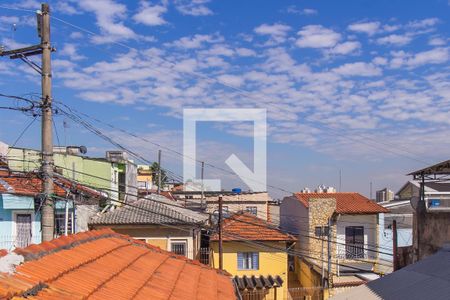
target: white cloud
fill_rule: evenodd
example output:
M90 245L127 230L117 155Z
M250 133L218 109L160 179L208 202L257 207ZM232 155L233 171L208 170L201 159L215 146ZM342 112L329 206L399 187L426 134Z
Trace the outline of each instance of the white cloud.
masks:
M409 66L413 67L417 67L426 64L438 64L447 62L449 59L449 53L448 48L436 48L431 50L415 54L414 56L407 60L406 64Z
M277 23L272 25L267 24L263 24L255 28L253 31L259 35L269 35L273 41L277 43L281 43L285 41L286 40L286 36L289 30L291 30L291 26L290 28L289 26L282 24Z
M56 12L65 14L70 15L82 14L81 13L81 11L69 3L69 1L59 1L55 3L55 8L54 8Z
M332 54L343 55L349 54L361 48L361 44L357 41L348 41L336 45L336 46L331 49L330 49L328 53Z
M378 67L370 63L360 62L356 62L354 63L348 63L333 69L334 72L344 76L378 76L382 74L382 70Z
M86 58L85 56L81 55L78 53L77 48L75 44L66 43L64 46L58 53L63 56L67 56L71 59L70 60L76 61L81 60Z
M200 48L202 47L204 43L215 43L223 41L223 38L220 36L196 34L196 35L189 37L183 37L171 43L165 44L168 46L172 46L185 49L193 49Z
M426 19L418 20L410 22L407 26L414 29L418 29L422 28L431 27L435 25L439 22L439 19L437 18L428 18Z
M236 48L235 50L238 55L241 56L245 57L256 56L256 52L254 50L247 48Z
M19 17L15 16L0 16L0 23L4 24L8 24L11 25L19 22Z
M446 44L446 42L443 38L435 37L429 40L428 44L432 46L442 46Z
M427 51L421 52L414 54L407 53L403 51L393 52L391 53L393 57L390 62L390 68L399 68L403 66L410 68L415 68L423 65L434 64L441 64L447 62L449 59L449 52L448 48L444 48L440 47Z
M79 7L84 10L95 14L97 19L97 25L99 26L103 36L94 36L93 41L97 43L107 43L125 39L133 39L138 37L135 32L124 24L121 20L126 17L126 6L111 0L99 0L95 1L85 0L80 0L78 3Z
M213 13L205 4L211 1L207 0L176 0L175 2L175 6L177 10L181 13L185 15L198 16L203 16L212 15Z
M373 34L377 33L380 27L380 22L357 22L359 23L354 23L349 25L348 28L349 30L357 32L365 33L369 35L373 35Z
M234 75L223 74L225 75L221 75L218 77L219 81L231 86L238 87L242 85L244 81L242 77Z
M83 34L80 32L74 31L76 32L72 32L69 36L71 37L69 38L75 39L79 39L83 37Z
M329 48L335 46L342 36L338 33L330 29L328 29L320 25L309 25L303 27L298 33L299 37L296 42L296 45L301 48Z
M302 15L315 15L318 13L317 10L310 8L306 8L302 9L298 8L294 5L290 5L292 6L287 7L285 11L288 13Z
M140 5L139 12L133 16L133 20L139 23L150 26L154 26L166 24L166 22L162 16L163 14L167 12L167 7L163 5L156 5L152 6L146 1L141 1Z
M408 35L403 35L394 34L380 38L377 39L377 43L382 45L387 44L398 46L402 46L408 44L412 41L412 37Z

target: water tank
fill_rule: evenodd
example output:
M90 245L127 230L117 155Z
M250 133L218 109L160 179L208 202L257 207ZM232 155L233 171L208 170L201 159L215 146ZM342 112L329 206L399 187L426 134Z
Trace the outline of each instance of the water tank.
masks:
M240 194L242 191L242 189L240 188L234 188L233 187L232 192L236 194Z

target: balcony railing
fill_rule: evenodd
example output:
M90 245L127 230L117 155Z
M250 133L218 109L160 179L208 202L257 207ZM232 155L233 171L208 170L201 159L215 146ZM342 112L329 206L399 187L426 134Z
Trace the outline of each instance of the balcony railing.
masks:
M377 257L376 252L374 247L369 247L368 245L364 244L347 244L343 245L338 243L337 247L337 251L336 255L339 259L344 260L348 260L371 259L376 259ZM370 251L373 250L375 251Z

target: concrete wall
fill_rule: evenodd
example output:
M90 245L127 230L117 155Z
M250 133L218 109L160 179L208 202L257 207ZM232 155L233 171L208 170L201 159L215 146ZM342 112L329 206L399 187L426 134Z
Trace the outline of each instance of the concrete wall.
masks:
M283 281L283 285L282 288L277 290L277 299L283 299L287 296L288 278L287 253L279 251L273 248L286 248L286 242L257 242L262 243L267 247L240 242L235 242L225 241L223 244L223 257L224 269L233 276L237 275L241 277L245 275L249 276L254 275L273 276L277 275L281 277ZM259 252L259 270L238 270L237 255L238 252ZM218 268L219 264L218 246L218 242L211 242L210 248L211 247L213 254L213 267Z
M235 212L244 211L248 207L253 206L257 208L257 217L267 221L268 213L267 215L268 207L268 201L271 200L270 196L266 193L254 193L252 194L247 194L225 195L222 197L224 210L227 208L229 212ZM218 208L218 196L211 196L205 197L206 205L206 213L212 213L217 212ZM199 200L195 199L194 201L198 202ZM191 200L186 201L193 201L193 199L189 199Z
M376 251L380 250L374 245L378 245L378 234L379 234L377 222L377 214L369 214L367 215L342 215L338 217L337 222L337 242L345 244L345 228L349 226L360 226L364 227L364 248ZM378 257L377 252L369 251L365 250L364 255L366 259L377 259ZM338 245L338 249L343 251L338 251L338 255L341 260L345 260L345 245Z
M309 219L308 210L305 206L300 203L296 197L292 196L284 198L280 206L280 226L283 231L288 232L292 234L298 238L298 241L296 245L298 251L301 248L305 249L309 249L309 239L303 235L309 231Z
M96 229L108 227L121 234L128 235L136 239L144 240L148 243L156 246L160 246L163 250L171 251L171 241L183 241L187 243L187 257L191 259L196 258L199 249L200 233L192 228L179 226L179 229L175 228L162 227L157 225L153 226L153 225L112 225L108 226L90 226Z
M413 227L413 232L415 232L413 246L416 260L420 260L433 254L438 251L442 247L444 243L450 242L450 212L426 212L425 205L423 202L419 202L415 215Z
M11 249L15 247L16 228L15 223L15 215L18 213L30 213L32 222L32 232L31 243L41 243L40 222L40 214L35 214L34 210L34 206L18 209L19 208L5 209L3 205L3 197L0 193L0 249ZM19 195L17 198L21 198ZM12 195L7 195L10 197Z

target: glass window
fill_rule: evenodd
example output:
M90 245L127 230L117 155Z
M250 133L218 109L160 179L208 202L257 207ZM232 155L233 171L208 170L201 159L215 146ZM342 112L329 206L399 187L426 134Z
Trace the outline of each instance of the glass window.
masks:
M255 206L247 206L246 208L246 212L250 213L256 216L257 214L257 207Z
M65 233L66 216L65 211L55 211L55 234L58 236L64 235ZM72 212L73 211L69 210L67 222L67 233L69 234L73 233L72 222Z
M172 241L171 244L171 252L172 252L179 255L186 256L187 254L187 245L186 241Z
M315 236L319 237L328 236L329 232L329 227L327 226L316 226L315 229Z
M238 252L238 258L237 256L238 262L237 260L239 270L258 270L259 268L259 253L255 252Z

